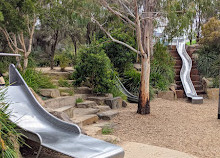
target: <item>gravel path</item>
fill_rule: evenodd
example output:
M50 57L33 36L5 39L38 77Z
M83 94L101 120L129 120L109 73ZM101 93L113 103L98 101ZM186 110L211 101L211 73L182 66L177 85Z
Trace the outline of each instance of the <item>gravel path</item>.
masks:
M118 136L122 141L130 141L154 145L168 148L184 152L203 158L215 158L220 157L220 120L217 120L218 101L204 100L204 104L199 105L188 103L187 104L186 100L170 101L157 98L151 102L151 115L142 115L136 114L137 104L129 104L128 107L121 110L119 116L115 117L112 121L119 124L115 130L114 135Z

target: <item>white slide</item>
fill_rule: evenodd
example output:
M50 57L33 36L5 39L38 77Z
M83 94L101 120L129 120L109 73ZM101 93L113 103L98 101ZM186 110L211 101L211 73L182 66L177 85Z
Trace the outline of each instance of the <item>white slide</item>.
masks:
M177 51L180 56L182 60L182 67L180 72L180 76L183 87L187 97L191 100L193 104L199 104L203 103L203 97L198 96L195 89L190 77L190 73L192 66L192 61L185 48L185 40L177 40L177 44L176 45Z

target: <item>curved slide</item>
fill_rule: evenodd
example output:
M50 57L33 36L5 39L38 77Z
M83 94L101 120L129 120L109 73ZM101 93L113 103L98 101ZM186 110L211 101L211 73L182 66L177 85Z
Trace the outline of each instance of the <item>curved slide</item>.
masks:
M198 96L195 89L190 77L190 73L192 66L192 61L185 48L185 41L183 40L177 40L176 48L177 48L178 53L180 56L182 60L182 67L180 72L180 76L183 87L187 97L191 100L193 104L199 104L203 103L203 97Z
M62 153L69 156L77 158L124 158L124 152L122 148L104 141L100 140L81 134L81 130L77 125L68 123L58 119L46 111L42 107L35 98L14 65L10 65L9 72L10 85L8 88L6 96L7 96L6 101L11 102L8 110L10 113L10 119L20 127L24 130L24 134L30 139L39 142L41 146L40 145L39 151L37 157L39 156L42 146L49 148Z
M116 76L117 81L116 79L117 82L116 85L121 92L125 95L127 96L127 100L130 102L138 103L138 97L130 93L124 86L118 77Z

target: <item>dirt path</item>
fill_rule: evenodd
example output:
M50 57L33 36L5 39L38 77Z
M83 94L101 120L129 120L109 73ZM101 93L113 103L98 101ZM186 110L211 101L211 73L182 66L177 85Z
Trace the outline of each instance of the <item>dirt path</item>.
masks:
M118 136L123 141L130 141L154 145L168 148L184 152L203 158L215 158L220 157L220 120L217 120L218 101L204 100L204 104L198 105L187 103L186 104L186 100L171 101L160 99L156 99L151 102L151 114L143 116L136 113L137 104L130 104L127 108L120 110L120 115L113 119L113 121L119 124L114 133L114 135Z

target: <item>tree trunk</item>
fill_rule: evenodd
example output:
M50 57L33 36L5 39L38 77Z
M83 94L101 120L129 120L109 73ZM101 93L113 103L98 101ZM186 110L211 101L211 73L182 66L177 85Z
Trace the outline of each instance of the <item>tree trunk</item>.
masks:
M23 71L27 71L26 70L28 66L28 57L25 57L24 55L24 59L23 62L24 60Z
M91 44L90 34L91 32L91 24L89 23L88 22L87 27L86 40L87 44Z
M139 96L138 108L137 113L142 114L142 115L145 114L149 114L150 112L150 101L149 88L150 72L150 61L149 56L148 58L146 54L140 59L142 59L141 72L141 80Z
M56 48L58 41L59 32L57 29L54 35L54 42L51 47L50 58L50 67L52 71L54 67L54 57Z

